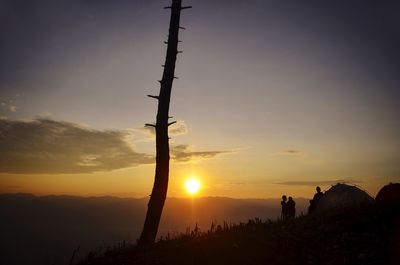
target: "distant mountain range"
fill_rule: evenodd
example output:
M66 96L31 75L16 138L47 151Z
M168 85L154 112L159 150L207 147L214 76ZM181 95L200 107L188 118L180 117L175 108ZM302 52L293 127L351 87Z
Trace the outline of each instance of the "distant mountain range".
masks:
M44 196L40 197L29 194L2 194L0 198L0 264L12 265L17 264L43 265L62 264L68 264L70 258L74 249L80 246L78 256L82 257L91 250L114 245L123 241L135 242L141 231L147 207L148 198L87 197L67 196ZM159 231L159 235L183 233L189 225L192 229L196 224L203 230L207 230L213 222L221 225L224 221L231 223L247 222L248 218L275 219L280 215L280 199L237 199L221 197L205 197L201 198L168 198L166 204ZM297 213L305 212L309 199L297 198Z

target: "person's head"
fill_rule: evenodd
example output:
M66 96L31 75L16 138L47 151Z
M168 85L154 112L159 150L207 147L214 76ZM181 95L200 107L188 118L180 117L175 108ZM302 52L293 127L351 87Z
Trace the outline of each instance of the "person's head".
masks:
M283 195L282 198L283 201L286 201L287 199L286 195Z
M289 197L289 201L292 201L293 199L290 195Z
M316 190L318 193L321 192L321 188L318 186L317 185Z

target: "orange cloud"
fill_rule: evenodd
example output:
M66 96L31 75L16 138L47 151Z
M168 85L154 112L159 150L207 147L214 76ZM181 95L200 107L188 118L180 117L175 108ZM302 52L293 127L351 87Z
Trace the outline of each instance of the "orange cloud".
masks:
M2 150L0 154L0 172L7 173L85 173L100 171L107 171L134 166L153 163L154 157L147 154L135 152L125 139L128 134L124 131L102 131L85 128L77 124L46 119L39 119L30 121L0 120L0 149Z

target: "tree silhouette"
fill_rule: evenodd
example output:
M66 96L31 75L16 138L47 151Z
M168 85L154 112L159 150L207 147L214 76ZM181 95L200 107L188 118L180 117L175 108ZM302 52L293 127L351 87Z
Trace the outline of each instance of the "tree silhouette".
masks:
M154 127L156 132L156 164L154 184L148 205L148 208L143 229L137 245L143 247L150 247L155 241L162 212L167 193L169 176L169 144L168 127L177 121L169 122L169 109L171 92L173 81L176 78L174 74L177 54L182 52L178 50L178 41L179 29L184 29L180 24L180 14L183 9L191 8L191 6L182 7L182 0L172 0L172 5L164 8L171 9L171 14L168 39L166 43L168 46L162 79L159 81L161 85L159 96L147 95L151 98L158 99L158 109L157 113L156 124L146 124L146 126Z

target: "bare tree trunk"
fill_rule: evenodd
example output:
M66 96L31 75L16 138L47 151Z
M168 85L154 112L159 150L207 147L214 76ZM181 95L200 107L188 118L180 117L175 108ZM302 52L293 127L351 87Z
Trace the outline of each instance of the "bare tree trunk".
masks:
M156 162L155 179L151 196L149 202L144 227L139 240L138 245L142 247L150 247L155 241L164 204L167 194L169 174L169 144L168 127L176 122L169 122L169 109L171 92L174 76L176 60L178 43L178 37L180 26L180 14L182 9L191 8L189 7L182 7L181 0L172 0L172 6L166 8L171 8L171 14L169 32L167 44L168 45L162 80L159 81L161 85L159 96L148 95L152 98L158 99L158 108L156 124L146 124L146 126L151 126L155 127L156 133Z

